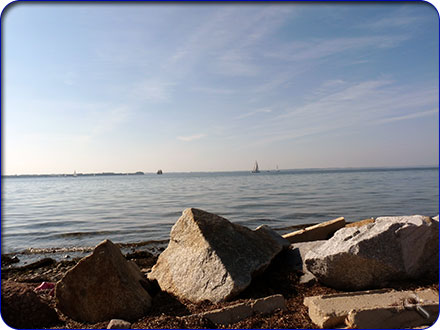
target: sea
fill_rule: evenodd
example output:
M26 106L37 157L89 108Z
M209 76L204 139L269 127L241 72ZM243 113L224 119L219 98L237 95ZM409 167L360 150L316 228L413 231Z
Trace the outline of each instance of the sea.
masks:
M221 216L233 222L253 229L261 225L267 225L282 234L288 232L294 225L318 223L343 216L348 221L356 221L372 217L420 214L435 217L439 212L439 167L412 168L299 169L295 170L263 171L259 173L233 172L165 173L161 175L149 173L144 175L45 177L2 177L2 209L1 254L16 255L24 264L47 255L57 259L81 256L90 252L96 244L105 239L110 239L126 250L145 249L157 253L167 245L171 228L185 208L198 208Z

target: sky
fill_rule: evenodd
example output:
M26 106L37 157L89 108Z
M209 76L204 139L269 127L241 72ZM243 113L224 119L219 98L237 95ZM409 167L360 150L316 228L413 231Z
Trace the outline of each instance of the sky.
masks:
M20 2L9 6L2 17L2 175L22 174L156 171L161 168L164 172L251 170L256 159L262 170L305 168L407 166L439 165L439 59L438 12L428 3L354 3L325 4L286 3L220 4L76 3L72 4Z

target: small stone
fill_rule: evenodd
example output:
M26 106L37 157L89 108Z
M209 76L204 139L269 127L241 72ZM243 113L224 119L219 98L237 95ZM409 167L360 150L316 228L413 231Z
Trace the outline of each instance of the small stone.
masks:
M130 322L119 319L113 319L108 323L107 328L108 329L129 329L131 328L131 324Z

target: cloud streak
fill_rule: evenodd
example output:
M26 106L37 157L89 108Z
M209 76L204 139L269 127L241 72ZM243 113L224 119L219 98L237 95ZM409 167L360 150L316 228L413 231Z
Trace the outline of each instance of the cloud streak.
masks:
M434 109L433 110L411 113L409 114L387 118L376 121L377 124L383 124L390 123L398 121L413 119L424 117L431 116L438 114L438 110Z
M401 86L396 86L395 82L385 79L378 79L353 83L337 80L325 82L314 91L310 91L310 96L305 98L306 102L300 106L294 106L280 114L264 120L253 126L236 132L236 139L243 135L253 137L250 146L262 146L281 141L293 140L318 135L326 134L340 130L362 130L371 125L378 125L434 115L439 112L434 108L438 101L438 97L435 91L424 88L415 88L408 89ZM415 108L422 110L419 112L413 112ZM410 112L403 116L401 112Z
M284 45L275 50L267 51L265 54L266 57L292 62L293 61L307 61L320 59L346 52L365 49L369 49L392 48L409 39L411 37L404 35L389 35L350 37L344 37L328 39L317 39L305 42L304 41L290 43L292 44Z
M166 102L170 100L174 86L174 83L170 82L166 82L159 80L146 80L148 81L143 81L136 84L134 86L131 93L132 97L138 100L156 103Z
M197 140L198 140L206 136L205 134L194 134L196 135L182 136L178 136L177 139L181 141L187 142L191 142Z
M263 109L259 109L249 112L245 113L234 118L238 119L242 119L250 117L258 114L265 113L271 113L272 111L271 109L267 108L261 108Z

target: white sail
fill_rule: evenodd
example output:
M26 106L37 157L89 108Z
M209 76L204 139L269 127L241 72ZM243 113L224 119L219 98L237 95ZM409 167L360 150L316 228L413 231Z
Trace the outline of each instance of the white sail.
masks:
M254 167L252 171L252 173L259 173L260 171L259 172L259 167L257 161L255 161L255 163Z

